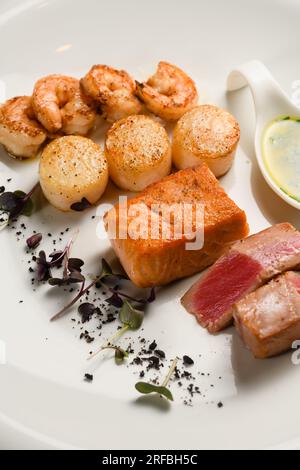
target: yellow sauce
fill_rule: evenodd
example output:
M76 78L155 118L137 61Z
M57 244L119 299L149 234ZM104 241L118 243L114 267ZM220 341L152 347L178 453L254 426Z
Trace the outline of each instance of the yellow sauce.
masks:
M291 197L300 202L300 119L287 116L283 116L275 119L267 126L263 134L262 145L263 160L270 175L273 180L280 189Z

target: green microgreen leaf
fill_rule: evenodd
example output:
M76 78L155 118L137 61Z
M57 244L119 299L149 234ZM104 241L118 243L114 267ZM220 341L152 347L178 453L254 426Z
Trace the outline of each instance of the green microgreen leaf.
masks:
M124 361L125 358L129 356L128 355L127 351L124 350L118 347L115 347L115 362L117 365L121 365Z
M100 352L107 348L116 348L121 349L113 344L118 340L124 333L130 329L135 330L139 328L142 324L144 317L144 312L140 310L135 309L127 300L125 300L120 310L119 314L119 318L122 324L123 322L123 327L118 330L105 344L87 358L90 359L97 355ZM121 358L115 356L116 362Z
M144 317L144 312L141 310L136 309L126 300L125 299L123 305L121 308L119 314L119 318L121 322L125 325L128 325L130 329L134 330L139 329L142 324Z
M140 393L143 394L148 394L155 393L165 397L166 398L171 401L173 401L173 396L171 392L167 387L168 383L169 383L170 379L176 368L178 360L177 356L173 361L167 374L162 384L160 385L155 385L151 383L143 382L137 382L135 385L136 390Z
M119 365L123 364L124 360L128 357L128 352L123 349L120 347L119 346L108 343L107 343L103 346L92 355L87 358L89 359L95 355L103 351L110 349L115 351L115 356L114 354L115 362L118 366Z
M165 397L166 398L171 401L173 401L173 396L170 390L166 387L162 386L158 386L150 383L144 382L137 382L135 385L136 390L140 393L143 394L148 394L155 393Z

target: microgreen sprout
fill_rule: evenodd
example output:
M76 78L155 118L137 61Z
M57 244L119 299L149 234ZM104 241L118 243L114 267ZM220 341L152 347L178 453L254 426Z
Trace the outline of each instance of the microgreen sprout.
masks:
M92 204L84 197L81 200L81 201L73 203L70 208L75 211L83 211L88 208L91 207Z
M135 308L126 300L125 300L119 312L119 319L123 326L102 346L91 355L87 358L90 359L105 349L115 347L114 344L119 338L129 330L135 330L139 329L142 324L144 317L144 311Z
M151 383L143 382L137 382L135 385L136 390L140 393L143 394L148 394L155 393L166 398L171 401L173 401L173 396L171 392L167 386L176 368L178 360L177 356L173 361L167 375L161 385L156 385Z
M32 214L34 207L31 197L36 190L39 186L39 183L36 183L34 187L27 194L22 191L18 190L11 192L9 191L0 193L0 210L4 216L6 213L7 215L0 227L3 228L12 220L17 220L18 216L22 214L28 216Z
M117 365L121 365L128 356L128 352L116 345L111 344L107 344L107 345L102 347L101 350L102 351L109 349L111 349L115 351L115 356L114 354L115 362Z
M38 256L34 258L36 262L38 267L37 272L37 277L38 281L48 281L50 285L62 285L66 283L77 282L82 282L82 277L78 275L80 275L80 268L83 263L80 259L81 263L78 272L74 267L74 263L69 265L69 255L70 249L74 239L72 238L67 245L62 251L55 251L49 255L50 260L47 260L46 256L45 251L41 250ZM64 268L64 275L62 279L53 278L51 272L51 268L58 267L62 265L62 263L65 263ZM78 270L78 263L76 263L77 268Z
M98 286L100 285L110 292L112 293L111 297L107 298L106 302L116 307L116 308L120 308L123 306L124 302L123 298L140 304L144 304L155 301L155 294L154 289L151 289L150 296L146 299L136 299L129 295L107 285L107 281L114 279L123 279L128 280L128 277L122 274L113 272L112 269L105 259L102 259L102 264L100 274L94 278L94 280L85 287L85 280L82 282L80 291L78 293L73 299L51 318L51 322L52 321L56 320L64 315L68 310L72 306L90 289L94 286Z

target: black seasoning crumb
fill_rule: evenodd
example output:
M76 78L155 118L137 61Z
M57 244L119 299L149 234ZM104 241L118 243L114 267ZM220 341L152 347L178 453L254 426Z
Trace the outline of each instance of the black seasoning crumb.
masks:
M142 370L139 375L140 378L143 378L145 376L145 372Z
M94 341L95 338L90 336L89 332L86 329L85 331L81 333L79 337L81 340L83 337L88 344Z
M149 346L149 350L153 351L154 350L156 349L157 345L156 341L154 339L153 341Z
M148 370L152 368L157 369L158 371L160 363L159 362L159 358L155 356L152 356L146 359L150 360L149 361L149 363L147 367Z
M193 365L194 363L193 359L186 355L183 356L183 361L184 365Z
M142 364L142 362L141 358L137 356L137 357L134 358L133 361L134 364L138 365Z
M4 186L0 186L0 194L4 192L5 192L5 187Z
M23 304L23 300L19 300L20 305L22 302Z
M85 381L92 382L93 380L93 375L88 373L87 372L84 376Z
M159 357L163 359L166 357L164 351L160 350L155 350L155 351L154 353Z
M219 407L217 408L222 408L224 406L222 402L218 402L217 406Z
M192 374L186 371L183 371L181 375L181 378L191 379L192 378Z
M12 178L8 178L7 181L7 182L11 182Z

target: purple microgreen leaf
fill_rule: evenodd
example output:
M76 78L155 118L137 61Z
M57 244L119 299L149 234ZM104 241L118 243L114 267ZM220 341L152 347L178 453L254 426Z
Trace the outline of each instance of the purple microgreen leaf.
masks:
M80 289L79 293L66 305L59 311L53 316L51 317L50 321L54 321L63 316L71 306L72 306L88 291L91 287L95 285L96 281L94 279L89 285L85 287L85 283L83 282Z
M43 250L39 252L39 256L36 258L37 266L38 264L37 277L38 281L44 281L48 280L51 276L49 263L47 262L45 253Z
M110 266L107 261L103 258L102 257L101 263L102 263L101 267L101 271L99 277L101 279L106 278L104 277L109 276L113 274L113 272Z
M113 306L117 308L121 308L123 305L123 301L121 297L116 293L116 292L112 294L112 296L104 300L108 303L108 304Z
M53 260L51 261L55 261L58 258L62 256L64 253L64 251L60 250L56 250L58 251L55 251L49 254L49 257Z
M54 286L61 286L67 284L65 281L65 279L59 278L54 278L52 277L48 279L48 281L49 285Z
M26 241L28 248L33 249L37 247L41 241L42 239L42 234L40 233L36 233L29 237Z
M84 265L84 261L78 258L69 258L68 261L67 266L69 271L81 271L81 267Z
M73 270L66 278L66 280L70 283L77 283L84 282L85 278L82 274L78 271Z
M155 288L151 288L150 294L149 295L147 299L148 304L149 303L153 303L151 302L155 301L156 297Z
M83 265L83 261L78 258L69 258L67 265L67 272L60 281L55 280L49 282L54 284L54 285L71 282L83 282L80 291L73 299L51 318L51 321L55 320L63 316L69 308L75 304L90 288L94 286L98 287L102 285L113 294L104 301L116 308L121 309L124 304L123 298L131 301L135 303L144 305L148 302L154 301L155 296L153 288L150 293L148 299L137 299L123 292L119 291L117 286L111 287L105 285L105 280L114 277L125 279L125 275L121 274L115 274L106 260L103 257L101 272L87 287L84 286L85 282L84 278L81 274L81 266ZM140 309L139 311L129 304L133 311L132 319L131 320L127 327L132 327L132 329L138 328L142 321L143 313Z
M34 207L33 202L31 199L32 194L36 190L40 183L37 183L28 194L24 193L23 191L17 190L13 192L3 192L0 196L0 210L8 213L10 221L15 219L21 214L25 215L30 216L32 212Z
M28 217L31 216L34 210L34 204L31 198L27 199L26 198L26 194L21 200L21 204L20 206L19 213L14 216L15 217L18 215L22 214L28 216ZM16 190L15 194L18 193ZM19 193L21 193L20 191Z
M84 197L83 197L80 202L76 202L72 204L70 208L75 211L83 211L88 208L91 207L92 204Z
M63 251L59 250L59 251L54 252L49 255L49 258L51 258L51 261L48 263L52 266L50 267L59 267L61 266L64 259L65 253L65 251Z
M78 308L78 313L80 314L81 318L81 322L84 323L90 320L90 319L94 313L96 313L100 312L100 309L99 308L94 306L92 303L86 302L84 303L82 303Z
M72 271L71 273L61 278L52 278L48 279L48 283L53 286L63 286L75 283L82 283L85 281L85 277L78 271Z
M145 304L148 302L147 299L140 298L136 298L129 295L121 291L120 291L118 286L113 287L115 288L109 287L107 287L109 291L113 293L114 294L118 294L119 297L122 297L133 302L144 305Z
M6 212L11 213L15 212L17 208L19 208L20 203L20 199L15 193L11 192L5 192L0 195L0 208L1 210Z

